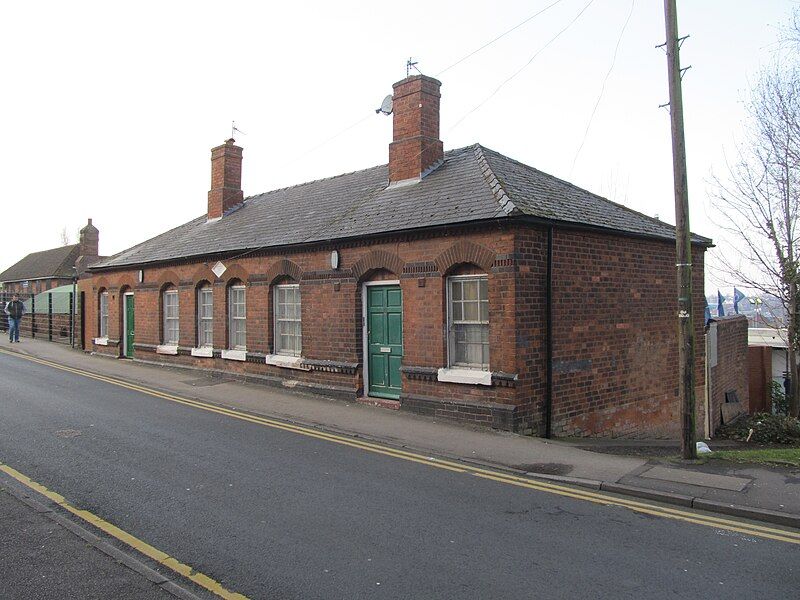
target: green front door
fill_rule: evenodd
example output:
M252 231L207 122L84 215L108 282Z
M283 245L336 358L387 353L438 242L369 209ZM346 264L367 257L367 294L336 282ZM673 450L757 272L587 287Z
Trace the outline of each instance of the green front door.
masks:
M402 293L400 287L395 284L385 286L367 286L367 305L368 395L385 398L399 399L401 388L400 368L403 354L402 341Z
M134 308L134 297L131 293L124 296L125 312L125 324L124 347L124 356L129 357L133 357L134 351L134 327L135 321L134 317L135 313Z

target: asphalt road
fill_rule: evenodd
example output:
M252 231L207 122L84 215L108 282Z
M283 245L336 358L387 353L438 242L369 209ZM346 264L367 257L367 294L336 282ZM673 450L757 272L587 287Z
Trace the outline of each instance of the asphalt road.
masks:
M0 353L0 461L65 496L72 504L90 511L249 598L615 598L726 598L795 598L800 584L800 546L632 512L623 508L577 500L426 466L207 412Z

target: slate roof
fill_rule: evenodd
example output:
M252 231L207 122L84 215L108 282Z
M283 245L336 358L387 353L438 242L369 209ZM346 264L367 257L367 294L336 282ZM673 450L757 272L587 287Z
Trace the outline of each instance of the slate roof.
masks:
M551 221L585 225L658 238L675 239L675 227L634 211L476 144L446 152L443 164L417 184L388 187L388 166L384 165L268 192L246 198L242 206L211 223L204 215L93 265L90 270L146 264L188 257L365 236L426 227L529 216ZM694 236L693 241L710 245L711 239Z
M0 282L8 282L47 278L72 278L74 274L73 268L80 252L80 244L74 244L29 254L0 274Z

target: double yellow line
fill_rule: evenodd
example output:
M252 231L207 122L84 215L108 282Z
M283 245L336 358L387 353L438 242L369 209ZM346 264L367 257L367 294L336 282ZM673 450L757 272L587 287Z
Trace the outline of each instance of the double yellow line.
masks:
M458 473L463 473L506 484L599 504L623 507L636 512L681 521L756 537L796 544L800 544L800 532L703 514L681 509L640 502L606 494L531 479L495 470L487 469L401 450L382 445L246 413L221 406L177 396L118 379L62 365L38 358L1 350L0 352L50 367L205 411L260 425L396 458ZM107 523L108 529L103 530L141 551L140 545L145 543ZM67 509L95 525L98 518L85 511ZM8 467L1 467L4 471L31 487L39 484L27 483L21 479L29 480ZM185 565L177 567L159 560L165 565L192 579L186 572L193 571ZM244 598L239 595L225 595L220 590L212 589L197 579L193 580L225 598ZM153 548L151 557L167 556ZM199 574L201 579L210 579Z

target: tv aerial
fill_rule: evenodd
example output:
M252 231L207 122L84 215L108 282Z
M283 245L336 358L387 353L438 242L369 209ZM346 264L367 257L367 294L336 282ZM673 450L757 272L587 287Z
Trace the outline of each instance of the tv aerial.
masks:
M246 133L241 130L237 127L236 126L235 121L231 121L231 139L233 139L234 138L236 133L241 133L242 135L246 135Z

